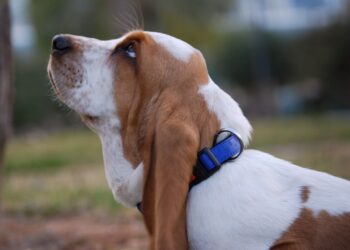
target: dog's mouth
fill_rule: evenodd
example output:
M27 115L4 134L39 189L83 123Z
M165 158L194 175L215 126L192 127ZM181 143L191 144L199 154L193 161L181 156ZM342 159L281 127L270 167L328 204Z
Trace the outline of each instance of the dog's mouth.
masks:
M55 66L53 69L50 61L48 69L48 76L51 83L52 89L60 101L64 103L69 109L73 110L80 116L82 121L89 127L93 130L98 125L101 118L92 112L90 113L87 107L86 102L81 103L81 99L85 97L78 95L78 97L74 94L75 88L73 89L67 83L66 85L66 80L72 80L72 77L67 77L67 74L61 75L62 70L59 68L56 73Z
M87 126L93 131L96 133L97 133L96 126L98 126L98 123L100 119L98 118L100 117L90 115L88 114L84 114L80 115L82 120L85 124Z
M51 70L48 70L48 74L49 78L50 81L54 91L55 91L56 95L61 96L61 94L53 78Z
M99 119L99 117L98 116L94 116L87 114L82 114L81 116L83 121L87 123L92 124L96 123Z

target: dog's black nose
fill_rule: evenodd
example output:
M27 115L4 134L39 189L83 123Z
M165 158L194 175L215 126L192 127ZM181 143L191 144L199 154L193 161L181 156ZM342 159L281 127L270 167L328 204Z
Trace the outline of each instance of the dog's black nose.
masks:
M61 35L55 35L52 41L52 51L55 53L63 54L69 51L72 47L72 45L69 38L67 36Z

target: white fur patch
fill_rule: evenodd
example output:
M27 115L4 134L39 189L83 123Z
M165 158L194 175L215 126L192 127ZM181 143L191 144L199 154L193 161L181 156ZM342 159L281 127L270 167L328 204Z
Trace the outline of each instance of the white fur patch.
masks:
M202 94L206 102L208 109L214 113L215 113L220 122L221 128L232 128L240 135L244 145L248 145L251 133L252 128L249 122L242 112L237 102L233 100L230 96L221 89L210 79L210 82L199 89L199 93Z
M188 230L189 241L192 249L208 250L213 249L245 249L252 250L269 249L274 242L283 234L299 215L302 208L307 207L316 212L323 210L335 215L350 211L350 182L319 172L299 167L288 162L256 150L246 150L235 161L224 164L221 169L207 180L192 188L189 194L187 206ZM310 188L309 200L305 205L302 201L301 194L303 185Z
M182 61L184 62L188 62L191 56L196 50L192 46L185 42L181 40L171 36L164 34L156 32L147 32L155 41L157 43L166 49L173 56L177 59Z
M100 117L109 116L116 111L114 100L114 70L109 62L111 50L121 39L102 41L96 39L77 36L71 36L76 44L77 44L82 48L82 52L81 56L66 61L65 64L68 68L68 71L63 76L71 74L67 79L73 79L74 87L72 88L68 88L64 81L66 79L60 79L62 76L57 76L58 86L66 96L64 96L64 102L71 108L81 114L86 114L92 116L98 116ZM76 77L69 69L79 73L79 77ZM57 74L53 74L55 78Z
M115 199L125 205L134 207L137 203L141 201L143 184L143 164L140 164L135 170L127 159L124 156L120 132L118 127L112 123L107 126L104 126L104 129L100 129L99 135L102 143L105 172L108 184L114 195Z
M345 212L350 212L350 182L346 180L325 173L312 171L313 170L303 169L302 178L306 185L309 189L309 198L304 206L309 209L313 211L315 216L316 216L323 210L334 216L340 215Z
M115 65L109 65L108 61L111 51L123 38L107 41L100 41L95 39L89 40L85 39L83 44L84 48L84 54L81 60L84 68L85 81L80 88L76 89L74 94L79 101L87 110L89 115L98 116L100 120L91 127L97 132L100 137L102 145L105 171L108 184L116 200L127 206L135 206L141 199L142 195L143 173L143 165L141 164L135 169L124 156L121 136L120 131L120 122L117 116L117 107L114 98L115 88L113 74Z

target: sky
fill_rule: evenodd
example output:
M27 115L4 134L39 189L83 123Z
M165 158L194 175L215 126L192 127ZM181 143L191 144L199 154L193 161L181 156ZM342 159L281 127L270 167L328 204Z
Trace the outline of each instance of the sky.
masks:
M11 34L12 42L14 48L16 52L24 53L25 54L30 52L34 46L35 42L35 32L34 28L31 23L28 9L29 9L30 0L10 0L10 4L12 20Z
M297 29L303 29L328 25L342 10L346 0L237 0L236 4L232 9L227 23L235 24L234 28L242 28L251 26L255 26L270 30L278 30L283 31Z

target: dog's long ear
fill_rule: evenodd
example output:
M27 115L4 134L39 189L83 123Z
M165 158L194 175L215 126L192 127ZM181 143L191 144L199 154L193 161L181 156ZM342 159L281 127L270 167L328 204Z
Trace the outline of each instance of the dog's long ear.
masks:
M199 137L197 129L181 110L176 110L167 115L168 112L157 112L165 115L158 116L154 129L149 150L145 153L147 155L144 160L145 166L143 198L143 213L145 222L151 237L151 249L160 249L175 250L188 249L187 235L186 230L186 202L193 166L195 164L197 152L199 145Z

